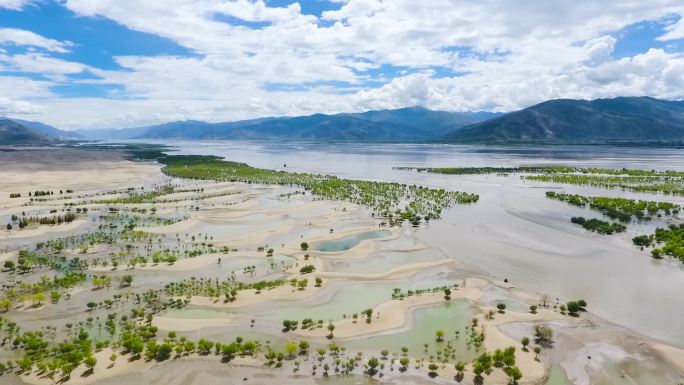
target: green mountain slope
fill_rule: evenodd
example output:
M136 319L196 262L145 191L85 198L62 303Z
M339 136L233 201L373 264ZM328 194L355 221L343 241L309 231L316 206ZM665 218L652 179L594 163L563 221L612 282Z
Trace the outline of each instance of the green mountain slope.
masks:
M453 132L444 138L450 142L471 143L475 142L486 143L541 142L576 143L677 141L684 141L684 102L661 100L648 97L620 97L615 99L579 100L559 99L545 102L489 120L467 126Z
M54 138L35 130L20 124L12 120L2 118L4 119L0 119L0 145L28 145L47 144L53 142Z

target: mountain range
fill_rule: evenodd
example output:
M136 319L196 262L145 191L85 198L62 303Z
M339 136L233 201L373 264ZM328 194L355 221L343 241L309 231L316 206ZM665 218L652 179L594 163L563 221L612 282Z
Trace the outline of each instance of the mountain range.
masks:
M44 143L57 139L171 139L202 140L227 139L385 141L405 142L428 141L434 142L507 144L514 143L575 143L579 144L617 142L684 142L684 101L661 100L649 97L619 97L611 99L582 100L564 99L551 100L517 111L504 114L488 112L456 112L434 111L419 107L369 111L361 113L324 114L290 117L275 117L216 123L188 120L136 128L65 131L41 123L5 118L0 120L0 144Z
M447 135L444 139L449 142L470 143L504 143L527 142L572 143L639 142L674 141L684 141L684 101L661 100L649 97L619 97L611 99L581 100L560 99L548 101L482 122L466 126Z
M292 117L273 117L230 122L212 123L200 121L179 121L152 126L121 130L111 129L78 131L84 137L96 139L112 138L117 139L129 138L148 139L282 139L305 140L354 140L377 141L387 140L402 141L430 140L440 138L455 129L492 118L499 114L487 112L455 112L433 111L418 106L400 109L371 111L360 113L347 113L331 115L321 114Z

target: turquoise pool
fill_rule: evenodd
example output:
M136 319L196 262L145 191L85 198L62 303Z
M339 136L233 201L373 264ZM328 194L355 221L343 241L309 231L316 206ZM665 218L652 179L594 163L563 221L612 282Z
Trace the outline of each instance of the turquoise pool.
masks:
M373 231L365 232L338 239L319 242L315 247L315 251L328 252L335 252L348 250L356 246L361 242L365 240L375 239L387 237L392 233L388 230L377 230Z

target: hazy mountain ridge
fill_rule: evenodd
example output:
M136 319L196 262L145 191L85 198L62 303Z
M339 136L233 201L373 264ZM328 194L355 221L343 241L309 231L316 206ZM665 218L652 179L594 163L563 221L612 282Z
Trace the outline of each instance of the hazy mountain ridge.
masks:
M30 121L12 118L7 118L13 121L26 127L30 128L34 130L58 139L77 139L82 138L82 135L75 131L71 131L63 130L57 128L40 122Z
M447 142L472 143L554 142L559 143L643 142L664 141L684 141L684 101L675 101L661 100L648 97L620 97L612 99L581 100L563 99L551 100L479 123L468 125L444 137Z
M13 120L5 118L0 118L0 145L27 145L48 144L54 142L54 138L48 135L19 123Z
M323 114L315 114L307 116L285 117L273 117L229 122L211 123L200 121L180 121L145 127L117 130L110 129L102 130L82 130L78 132L84 136L93 139L138 139L260 139L325 140L430 140L437 139L457 128L493 117L498 114L487 112L455 112L433 111L420 107L410 107L392 110L379 110L360 113L344 113L331 115Z
M412 107L390 110L377 110L360 113L322 114L291 117L274 117L228 122L213 123L191 120L135 128L65 131L45 124L14 119L1 119L3 129L0 144L28 143L32 140L41 143L55 139L166 139L207 140L234 139L384 141L437 141L457 143L490 143L495 144L518 143L567 143L582 144L619 142L630 143L684 142L684 101L661 100L648 97L620 97L612 99L583 100L563 99L550 100L521 110L503 114L484 112L455 112L433 111L420 107Z

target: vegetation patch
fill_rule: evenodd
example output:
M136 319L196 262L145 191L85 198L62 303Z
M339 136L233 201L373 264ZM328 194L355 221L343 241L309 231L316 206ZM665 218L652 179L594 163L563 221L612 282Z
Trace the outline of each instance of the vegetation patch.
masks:
M671 225L667 228L660 228L656 229L654 234L648 235L640 235L633 238L633 242L635 245L643 248L648 247L655 246L651 251L652 258L661 259L667 256L678 259L684 263L684 223L677 225Z
M458 203L475 203L480 199L478 195L397 183L342 179L333 176L304 173L294 173L256 168L243 163L226 161L214 156L168 156L159 160L166 165L162 171L170 176L194 179L204 179L222 181L300 186L318 196L333 200L342 200L369 207L375 211L374 215L387 218L390 225L399 224L407 220L416 225L423 221L439 218L443 209L450 207Z
M549 191L545 193L547 198L559 200L576 206L583 207L588 206L596 210L600 211L605 215L612 219L628 222L633 218L640 220L650 220L653 215L668 215L677 214L681 207L673 203L627 199L625 198L599 197L591 197L574 194L566 194Z
M587 230L599 233L599 234L610 235L610 234L623 232L627 229L625 226L619 223L612 223L593 218L588 220L583 217L575 217L571 218L572 223L580 225Z
M502 175L515 173L524 174L533 174L523 176L527 180L566 184L584 185L605 188L617 188L639 192L657 192L674 195L684 195L684 172L667 170L667 171L624 169L590 168L559 166L525 166L521 167L468 167L424 168L398 167L394 169L455 175L490 174L497 174Z
M419 168L413 167L395 167L396 170L403 170L442 174L457 175L491 174L502 174L500 175L516 173L552 173L575 172L574 168L562 166L528 166L526 167L451 167L437 168L423 167Z

